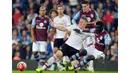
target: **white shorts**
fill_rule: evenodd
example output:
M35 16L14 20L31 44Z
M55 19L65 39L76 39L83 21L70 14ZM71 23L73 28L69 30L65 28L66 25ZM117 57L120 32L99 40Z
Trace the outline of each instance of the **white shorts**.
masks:
M102 57L102 54L105 54L103 52L96 49L95 46L92 46L85 48L87 51L87 57L88 55L92 55L96 58L94 59L98 59L101 55Z
M47 50L47 42L43 41L35 41L37 42L33 42L33 44L32 51L35 52L35 51L46 52Z

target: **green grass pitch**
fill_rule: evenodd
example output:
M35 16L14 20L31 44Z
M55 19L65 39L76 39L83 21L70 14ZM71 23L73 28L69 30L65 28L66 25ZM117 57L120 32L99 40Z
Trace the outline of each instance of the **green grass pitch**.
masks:
M60 72L56 71L44 71L41 73L75 73L72 71L64 71ZM28 71L24 70L26 71L21 71L13 70L12 73L38 73L35 71ZM118 73L118 71L97 71L94 73ZM78 73L88 73L90 72L84 71L78 71Z

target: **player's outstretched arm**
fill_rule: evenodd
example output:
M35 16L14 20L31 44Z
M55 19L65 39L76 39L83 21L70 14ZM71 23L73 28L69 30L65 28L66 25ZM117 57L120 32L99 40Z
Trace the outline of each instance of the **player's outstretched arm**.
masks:
M68 31L68 30L65 26L61 25L54 25L54 28L58 29L62 31Z
M34 28L36 24L36 18L33 18L33 20L31 26L31 41L33 42L37 41L35 39L35 37L34 34L35 36L34 32Z
M79 29L72 29L78 33L84 32L88 33L92 33L96 30L94 29L90 29L92 30L86 29L83 30Z

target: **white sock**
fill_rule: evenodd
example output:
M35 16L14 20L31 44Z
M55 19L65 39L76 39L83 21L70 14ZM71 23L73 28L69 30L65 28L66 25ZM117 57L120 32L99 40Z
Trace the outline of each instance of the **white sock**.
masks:
M42 68L44 70L48 67L45 65L43 65Z
M88 64L90 69L94 70L93 64L93 60L91 60L91 62L90 60Z

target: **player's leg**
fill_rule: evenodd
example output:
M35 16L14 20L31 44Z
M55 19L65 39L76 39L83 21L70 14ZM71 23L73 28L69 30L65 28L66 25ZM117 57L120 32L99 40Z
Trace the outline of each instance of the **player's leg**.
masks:
M83 67L91 73L94 73L93 60L89 61L91 62L88 62L87 66ZM92 45L86 48L87 52L88 50L88 55L93 55L93 53L94 45Z
M56 66L60 67L62 65L60 65L63 54L61 50L59 50L53 55L56 57L55 62L54 61L50 69L53 70L54 70L58 67Z
M57 53L47 60L47 61L41 68L35 69L38 71L46 70L49 66L56 63L57 61L57 60L61 59L61 58L63 54L59 49L57 52Z
M39 53L38 55L39 48L39 44L37 42L33 42L32 50L33 52L34 57L37 62L39 62Z
M90 73L94 73L93 61L92 59L89 63L88 61L88 64L86 68Z
M75 65L74 68L74 69L78 69L76 68L81 67L87 65L88 62L92 60L95 60L95 57L93 55L89 55L89 56L80 61L79 64Z
M54 44L53 52L56 53L59 49L60 51L60 47L63 45L64 41L63 39L55 39Z
M49 67L51 65L55 64L58 59L62 59L61 58L63 55L62 51L59 50L55 53L54 54L51 58L50 56L50 60L49 58L48 61L41 67L43 68L39 68L35 70L38 72L44 70L46 70L48 66ZM56 66L51 66L54 67ZM52 61L52 62L51 63L51 61Z
M72 66L74 66L80 63L79 62L78 60L75 60L71 62Z
M40 62L39 60L40 64L41 65L43 66L45 64L47 57L46 58L47 46L47 42L43 41L45 42L39 42L40 46L40 51L39 49L40 53Z
M101 64L102 66L104 64L105 56L105 54L103 52L96 49L93 50L93 54L95 57L95 59L99 60L99 61Z
M81 57L87 55L87 51L85 49L81 49L80 51L73 55L67 60L64 62L63 63L64 65L69 64L71 64L71 61L75 60L79 60L80 58Z

